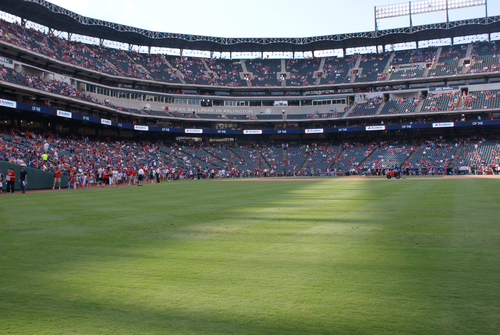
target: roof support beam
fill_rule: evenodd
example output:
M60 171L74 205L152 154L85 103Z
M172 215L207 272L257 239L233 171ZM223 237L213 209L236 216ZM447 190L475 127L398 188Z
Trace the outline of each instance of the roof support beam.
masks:
M53 27L49 33L56 31L71 32L107 40L136 45L144 45L177 49L191 49L222 52L263 52L284 51L301 52L313 50L334 49L360 47L368 45L383 45L389 43L402 43L416 39L421 40L436 39L459 34L486 34L500 31L500 15L488 17L487 0L473 0L479 5L485 5L485 18L481 17L481 22L475 22L471 19L455 21L449 21L449 15L444 22L414 26L412 20L415 14L423 13L423 7L416 5L424 0L412 1L409 6L407 0L405 5L411 13L410 26L401 28L380 30L379 20L388 15L380 12L375 11L375 30L369 32L347 33L318 36L294 38L231 38L161 32L155 32L83 16L51 3L45 0L0 0L0 9L16 16L47 27ZM440 0L431 0L441 5L440 11L446 8L452 11L470 1L447 0L447 6ZM417 38L408 36L411 34L418 34ZM387 6L383 6L376 9L382 9ZM458 32L450 32L452 29Z

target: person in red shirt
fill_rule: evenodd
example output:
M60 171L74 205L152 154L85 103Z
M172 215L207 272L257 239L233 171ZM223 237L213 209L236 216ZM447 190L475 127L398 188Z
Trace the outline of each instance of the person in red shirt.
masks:
M16 176L16 175L12 168L9 168L7 175L7 194L13 194L14 192L14 184Z
M75 180L76 180L76 176L75 172L71 167L69 170L69 177L68 188L72 189L76 189L76 185L77 187Z
M55 189L56 181L58 184L60 190L61 188L61 171L59 167L56 167L54 173L54 179L53 188L51 189Z
M137 174L137 170L133 169L134 168L130 168L132 169L132 177L133 185L136 185Z
M133 176L132 168L128 168L126 169L126 173L128 184L128 186L130 186L132 181L132 174Z
M109 172L107 168L104 168L103 171L103 186L108 185L109 185Z

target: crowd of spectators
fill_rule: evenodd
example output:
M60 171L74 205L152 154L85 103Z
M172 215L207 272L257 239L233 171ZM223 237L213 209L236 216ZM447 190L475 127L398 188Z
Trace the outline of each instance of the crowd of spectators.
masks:
M271 59L262 59L235 61L223 59L146 54L103 46L72 41L50 34L27 28L16 23L0 22L0 39L31 51L88 69L113 75L175 83L182 83L204 85L231 86L251 85L256 86L280 86L282 81L286 81L286 85L301 86L320 84L332 84L347 83L351 81L350 73L358 58L362 56L360 66L363 70L354 76L357 81L378 81L387 79L389 72L384 72L390 54L353 55L342 58L331 57L325 58L323 68L319 67L320 59L286 59L286 69L281 69L281 60ZM398 73L396 78L407 78L423 76L423 63L429 64L435 62L438 48L428 48L395 52L389 69ZM471 63L466 72L486 72L495 71L499 68L496 43L474 44L471 56ZM461 60L466 56L467 45L461 46L444 47L434 69L429 70L429 76L457 74L462 72ZM240 76L243 72L242 61L253 75L246 73L246 80L240 80ZM417 69L394 68L406 64L417 64ZM314 71L318 71L318 78L314 77ZM277 72L282 72L280 77Z
M394 57L391 62L392 65L408 64L423 63L431 63L435 61L437 53L437 48L431 47L430 48L401 51L396 52Z
M382 114L391 114L406 113L410 113L415 112L417 106L421 100L418 98L413 97L411 98L406 98L392 99L390 100L391 104L395 107L386 108L388 109L386 111L382 111ZM404 108L399 108L399 107L403 107Z
M406 174L415 174L419 173L434 175L439 175L446 174L446 169L450 164L453 158L453 154L457 148L457 144L440 139L434 138L425 141L419 146L414 147L414 155L412 159L405 162L402 168Z
M168 144L130 141L92 140L87 137L63 136L51 133L40 134L35 131L9 129L0 132L0 160L50 172L61 171L69 177L71 187L115 185L134 185L138 171L142 169L147 172L147 180L157 182L169 180L208 178L227 178L288 175L295 176L342 173L349 174L384 174L387 170L398 167L405 174L446 174L453 165L454 173L460 173L458 167L468 166L468 173L479 171L496 171L500 162L500 140L496 139L488 141L467 138L450 141L434 138L420 142L416 140L408 142L400 140L373 142L365 144L357 142L342 142L337 145L327 144L287 145L266 143L258 145L193 143L189 144L174 143ZM463 150L459 157L453 156L459 147ZM103 183L104 174L112 177Z
M467 68L467 73L480 73L497 71L500 66L498 59L499 55L497 46L495 41L490 42L477 42L472 44L472 49L470 57L471 61Z
M109 101L109 99L100 100L85 93L78 90L64 81L54 80L48 81L41 77L21 72L17 72L14 70L10 70L1 65L0 66L0 80L9 82L25 86L47 92L61 95L80 100L94 103L113 108L122 111L133 113L141 114L141 111L118 106Z
M451 111L458 110L460 105L461 99L461 95L459 91L453 91L445 93L429 93L423 106L422 111Z
M72 78L61 77L67 80L47 80L42 77L24 72L18 72L0 65L0 81L5 81L35 89L109 107L117 110L140 115L154 115L178 118L191 118L195 119L202 118L216 119L234 117L220 114L211 114L171 111L167 107L162 111L155 111L148 109L135 109L117 105L106 99L101 100L84 92L77 90L74 86L69 84ZM456 90L451 92L429 93L427 97L416 98L412 97L395 99L389 99L382 108L380 114L414 113L417 109L417 105L424 99L420 112L491 109L500 107L500 97L497 90L471 91L467 93ZM362 103L357 103L348 116L365 116L375 114L384 101L381 96L377 96ZM351 110L349 105L340 113L333 109L327 113L288 114L288 119L333 119L346 116L347 111ZM44 99L45 107L50 107L50 99ZM253 119L252 115L243 115L242 119ZM174 124L166 127L175 127L179 126ZM138 124L133 119L130 123ZM50 73L48 78L54 78ZM492 113L488 117L493 118Z

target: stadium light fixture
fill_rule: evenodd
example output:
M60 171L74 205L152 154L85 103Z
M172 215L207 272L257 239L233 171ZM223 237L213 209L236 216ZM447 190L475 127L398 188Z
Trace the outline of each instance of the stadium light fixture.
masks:
M375 7L375 20L395 17L429 13L431 12L444 11L479 6L486 6L486 0L421 0L417 1L414 1L377 7Z

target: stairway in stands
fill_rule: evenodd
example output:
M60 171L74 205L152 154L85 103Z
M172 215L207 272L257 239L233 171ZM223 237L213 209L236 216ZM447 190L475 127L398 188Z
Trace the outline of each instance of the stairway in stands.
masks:
M211 69L210 68L206 62L205 59L202 58L201 60L203 64L205 69L204 73L208 78L212 78L219 79L219 78L216 71L214 71Z
M442 47L439 47L437 50L436 56L434 61L431 67L431 69L435 69L437 66L439 62L439 59L441 55L442 49Z
M244 60L241 60L240 63L242 67L243 72L241 72L239 73L240 77L240 79L246 82L247 86L252 86L252 84L251 80L246 80L245 75L249 75L250 79L253 79L253 73L249 72L246 66L246 64Z
M468 66L464 66L464 62L467 60L469 60L471 65L472 63L473 65L473 59L472 61L471 57L473 46L472 42L471 44L468 45L467 51L465 57L460 61L459 65L462 66L462 73L467 73L469 69L469 67Z
M365 162L369 160L373 157L375 156L375 154L380 150L377 148L375 148L370 155L369 155L362 160L358 165L358 167L362 166Z
M399 167L400 170L402 167L403 166L408 162L410 162L416 154L417 153L416 151L412 151L412 152L407 158Z
M106 66L107 66L112 69L116 72L119 73L119 69L112 63L106 59L105 62Z
M349 74L350 78L350 82L353 83L355 82L356 76L353 72L356 68L359 72L359 68L362 58L359 54L358 56L354 67L350 69Z
M335 168L336 168L336 167L338 163L339 158L343 157L343 156L345 153L347 149L345 148L344 148L337 157L330 167L330 169Z
M270 165L269 164L260 151L256 151L259 155L260 162L262 162L263 166L268 169L270 169Z
M149 71L143 66L141 64L135 63L135 65L138 71L142 73L146 74L146 77L151 80L154 80L151 76Z
M389 69L392 65L392 62L395 56L395 52L392 52L392 53L383 71L383 73L387 73L386 79L384 80L390 80L390 79L392 72L389 73Z
M382 103L381 103L375 114L376 115L380 115L380 114L382 110L385 105L385 102L384 102Z
M355 101L349 110L344 114L344 117L350 116L348 115L353 111L357 104Z
M321 60L319 68L319 70L315 71L313 75L316 79L316 85L320 85L321 81L321 78L325 76L324 69L324 67L326 59L324 56Z
M162 55L161 57L164 59L166 64L168 65L169 69L174 69L173 71L174 76L175 74L183 84L186 84L185 80L183 79L183 75L181 71L178 69L172 66L170 62ZM169 72L173 72L172 71L169 70Z
M289 72L286 72L286 61L287 60L283 59L281 61L281 72L280 70L277 74L278 78L277 79L283 74L287 75L286 76L285 79L281 81L281 86L287 86L287 80L291 77Z
M420 99L419 103L417 105L414 113L420 113L422 108L425 101L425 99ZM428 71L428 69L425 70Z
M463 145L458 145L456 148L455 152L453 154L453 159L451 159L448 166L449 168L453 168L455 164L456 161L461 153L462 149L463 149Z

